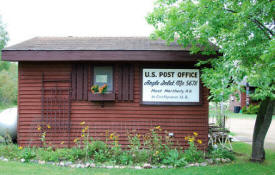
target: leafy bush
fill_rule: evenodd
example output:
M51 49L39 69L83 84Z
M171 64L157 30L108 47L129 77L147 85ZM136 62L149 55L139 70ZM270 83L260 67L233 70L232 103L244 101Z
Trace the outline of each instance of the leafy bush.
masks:
M71 152L70 150L72 156L71 160L73 161L80 160L84 158L85 158L85 151L83 149L77 148L71 148Z
M148 161L146 161L153 164L157 164L161 162L165 157L168 151L173 147L173 143L168 135L168 134L166 131L165 134L167 136L163 137L161 134L162 128L159 126L157 126L149 130L151 131L147 133L143 136L143 144L144 148L148 150Z
M82 127L81 136L74 139L75 147L71 148L55 148L50 146L45 142L47 135L44 131L41 137L42 143L44 141L46 147L42 148L23 148L12 144L8 145L0 145L0 155L11 159L16 158L23 158L28 161L34 158L50 162L67 161L75 162L76 161L87 161L92 160L97 163L111 162L115 164L128 165L134 165L143 163L158 164L162 163L176 167L182 167L191 162L201 162L204 158L204 153L200 150L198 150L196 144L202 144L201 140L197 138L198 133L194 132L192 136L188 136L184 139L188 141L189 147L183 152L181 147L180 149L174 146L172 141L167 132L161 132L162 130L159 125L143 135L133 132L128 135L129 146L128 146L129 150L122 150L121 145L118 144L118 135L114 133L106 134L106 142L100 141L88 140L89 136L89 128L85 124L85 122L81 122ZM221 150L212 150L208 157L219 158L229 158L233 160L232 153Z
M0 98L0 103L4 104L8 105L7 104L11 105L12 104L16 104L17 102L17 65L18 64L2 62L0 59ZM9 64L7 65L5 67L5 64ZM4 67L1 68L1 65L2 66Z
M134 157L135 159L132 161L135 163L143 163L148 162L150 155L149 151L145 149L140 149L142 150L137 151Z
M242 109L242 113L247 114L257 114L259 111L260 105L251 105L253 104L249 105L248 107L244 106Z
M119 157L119 161L118 164L126 165L130 165L133 164L133 158L129 152L125 152L127 151L123 152L122 153Z
M180 153L177 149L173 149L169 151L167 157L162 161L164 164L171 165L175 167L182 167L186 165L188 163L184 160L186 159L184 158L182 153Z
M92 141L88 146L88 155L91 157L95 155L95 153L98 153L101 149L101 151L105 152L109 149L108 148L107 144L102 141Z
M5 145L7 144L0 144L0 156L3 156L9 159L19 158L20 156L20 150L17 145L11 144Z
M233 152L221 147L222 146L218 146L218 148L216 149L211 150L209 153L211 158L213 159L220 158L225 158L223 159L229 158L231 160L235 160L235 157Z
M21 158L25 159L26 162L28 162L32 159L36 157L36 153L34 148L31 148L27 147L29 148L25 148L21 151L20 158L23 159Z
M196 145L195 146L196 141L198 144L202 144L202 141L199 139L197 139L198 133L196 132L194 132L192 136L189 136L185 137L185 140L187 140L189 145L189 147L188 148L184 150L184 157L187 162L202 162L204 159L204 154L200 149L199 151Z
M95 162L101 162L99 163L106 162L108 160L108 156L109 156L108 152L105 150L106 151L102 150L98 150L100 151L96 151L94 155L94 158Z
M128 151L129 156L133 162L134 163L147 162L149 159L150 155L150 151L142 148L141 139L142 136L140 134L133 132L132 133L128 133L128 139L129 143L128 148L129 146L129 153ZM150 142L152 142L148 140L150 139L147 140L148 144ZM147 138L150 138L148 135ZM143 136L144 138L146 137L144 136ZM146 144L145 142L144 144Z
M76 153L71 153L75 150L72 149L64 148L60 149L56 149L56 154L57 152L58 158L59 160L63 161L65 160L74 162L75 161L79 159L80 156L81 158L81 155L77 155Z
M189 143L189 148L184 151L184 157L187 162L202 162L204 159L204 153L200 150L198 150L194 143L190 142L192 143Z
M48 161L51 162L57 162L59 161L59 157L57 152L55 151L42 149L38 149L40 150L37 152L37 156L39 159L40 160Z
M74 162L74 161L83 159L85 157L85 153L84 150L77 148L72 148L70 149L66 148L62 148L54 150L53 149L49 149L40 148L37 152L37 157L41 160L49 161L52 162L56 162L64 160L70 161Z

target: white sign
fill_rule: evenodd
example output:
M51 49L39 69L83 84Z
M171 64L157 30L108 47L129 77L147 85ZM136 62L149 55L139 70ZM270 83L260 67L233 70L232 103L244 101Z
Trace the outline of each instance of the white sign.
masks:
M200 77L198 69L156 69L144 68L143 70L142 101L145 102L200 102L200 84L199 77Z

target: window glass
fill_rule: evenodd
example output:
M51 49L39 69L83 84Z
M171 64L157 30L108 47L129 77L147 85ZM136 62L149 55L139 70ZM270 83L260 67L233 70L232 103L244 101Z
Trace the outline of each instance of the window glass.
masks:
M94 85L103 86L105 84L107 84L107 90L108 92L113 91L113 67L111 66L95 66L94 69Z

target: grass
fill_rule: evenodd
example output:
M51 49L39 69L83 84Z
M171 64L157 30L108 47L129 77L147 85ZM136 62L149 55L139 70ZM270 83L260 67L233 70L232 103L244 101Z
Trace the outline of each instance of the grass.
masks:
M248 160L251 152L251 146L247 144L239 142L237 142L232 144L235 151L242 154L242 156L237 156L236 160L232 163L223 165L218 165L203 167L198 167L171 169L152 169L144 170L122 169L101 169L97 168L93 169L75 169L63 167L59 167L48 165L41 165L30 163L8 162L4 162L0 161L0 175L11 175L15 174L20 175L32 175L36 174L43 175L49 174L60 175L66 174L75 175L135 175L197 175L210 175L214 174L223 175L229 175L236 174L240 175L244 174L255 175L268 175L275 174L275 152L268 150L266 152L266 161L262 164L249 162Z
M251 114L235 113L230 111L226 111L225 114L226 117L231 118L247 119L256 119L257 115L255 114ZM211 110L209 110L209 117L214 117L215 115L215 111ZM275 115L274 116L273 114L272 119L275 119Z

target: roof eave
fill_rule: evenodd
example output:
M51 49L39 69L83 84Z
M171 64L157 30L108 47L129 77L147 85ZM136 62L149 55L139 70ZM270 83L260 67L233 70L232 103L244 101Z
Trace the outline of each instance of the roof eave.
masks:
M15 61L13 62L20 61L142 61L146 62L159 61L168 62L172 61L177 62L188 62L192 61L205 60L209 58L213 58L215 56L203 56L199 54L192 54L188 51L170 50L2 50L2 60L7 61Z

